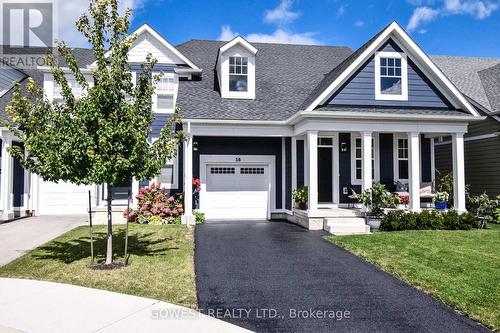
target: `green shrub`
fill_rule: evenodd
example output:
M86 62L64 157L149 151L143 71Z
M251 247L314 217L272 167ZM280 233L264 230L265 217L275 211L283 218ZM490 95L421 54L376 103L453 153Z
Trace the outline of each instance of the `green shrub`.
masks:
M196 224L201 224L205 223L206 219L205 214L201 212L197 211L195 211L194 214L196 218Z
M359 202L369 209L373 216L380 216L384 213L384 208L393 208L397 206L400 202L399 198L388 192L384 184L378 183L374 183L371 188L368 189L359 194L358 197Z
M420 213L418 213L417 231L418 230L432 230L443 229L443 223L444 225L443 216L440 212L424 210Z
M382 218L380 229L382 231L424 230L469 230L477 227L477 219L473 213L458 214L457 212L451 210L443 213L436 211L423 211L419 213L413 212L408 212L401 210L396 210L389 213Z

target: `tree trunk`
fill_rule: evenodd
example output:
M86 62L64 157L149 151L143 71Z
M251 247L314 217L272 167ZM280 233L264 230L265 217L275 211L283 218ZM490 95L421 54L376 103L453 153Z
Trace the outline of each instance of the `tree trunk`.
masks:
M108 184L107 187L107 227L108 225L107 232L107 241L106 260L105 264L111 264L113 261L112 235L112 185Z

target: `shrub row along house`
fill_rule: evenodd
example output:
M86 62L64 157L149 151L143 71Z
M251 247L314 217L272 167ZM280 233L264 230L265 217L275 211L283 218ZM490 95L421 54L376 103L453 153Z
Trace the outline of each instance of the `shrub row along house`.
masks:
M149 52L158 60L155 70L165 73L157 86L152 105L156 116L152 130L152 140L178 105L182 111L183 126L189 137L173 160L167 161L160 176L153 180L131 180L115 190L115 205L124 204L128 190L137 193L140 187L152 182L158 183L174 192L191 191L192 178L201 178L199 208L209 219L258 219L289 218L293 215L292 190L307 184L309 191L306 218L324 218L333 208L349 204L350 188L360 191L371 187L373 182L381 182L391 188L395 182L406 184L410 199L409 209L417 211L421 208L420 190L435 180L437 138L448 138L450 152L449 163L454 175L455 209L465 211L465 185L464 140L469 124L482 124L489 109L484 100L484 90L477 80L465 83L461 73L471 73L469 63L482 60L447 57L429 57L395 21L354 52L348 47L250 43L240 36L228 42L218 41L192 40L174 47L146 24L136 31L138 37L128 55L132 70L137 69ZM2 129L1 195L4 220L22 211L33 211L38 215L86 213L87 190L92 191L96 208L105 203L105 185L90 187L45 182L26 172L7 153L7 146L22 144ZM12 69L2 72L4 79L25 81L29 75L43 85L48 99L59 99L60 94L47 67L27 72ZM91 50L74 49L79 64L89 76L94 64ZM7 86L1 98L2 108L9 103L11 92ZM189 218L193 204L190 196L186 196L185 213ZM76 94L82 89L69 77Z

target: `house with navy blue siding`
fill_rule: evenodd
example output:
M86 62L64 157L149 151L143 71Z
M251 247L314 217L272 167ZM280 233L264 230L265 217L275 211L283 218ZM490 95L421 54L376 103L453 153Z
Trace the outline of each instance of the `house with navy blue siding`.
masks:
M188 139L178 150L177 158L167 161L157 179L127 181L115 190L114 203L118 206L124 203L129 189L134 193L147 184L158 183L172 192L191 191L193 177L201 180L201 191L195 205L190 194L185 196L185 223L192 221L194 209L204 212L209 219L287 219L311 229L334 229L333 221L341 219L336 231L359 233L368 230L356 210L350 210L352 193L368 189L376 182L384 183L390 191L404 191L410 198L409 210L416 211L433 205L422 193L433 188L436 167L435 154L437 138L449 137L455 196L455 210L466 211L464 138L470 125L484 120L472 96L467 96L437 63L421 49L397 23L393 22L355 51L347 47L257 43L251 43L241 37L228 41L193 40L174 46L146 24L135 32L138 36L129 53L132 71L150 54L159 61L156 70L164 73L156 88L152 103L155 114L151 140L155 138L176 107L180 109ZM97 208L105 202L105 185L90 187L45 182L21 169L12 183L8 170L15 170L6 148L16 140L2 129L2 209L5 217L20 210L30 210L38 214L85 213L86 192L91 189ZM57 100L59 93L47 68L40 68L29 75L43 84L48 98ZM306 210L295 209L291 191L306 185L309 192ZM90 50L74 50L81 67L90 72L94 64ZM8 91L0 99L4 106L10 100Z

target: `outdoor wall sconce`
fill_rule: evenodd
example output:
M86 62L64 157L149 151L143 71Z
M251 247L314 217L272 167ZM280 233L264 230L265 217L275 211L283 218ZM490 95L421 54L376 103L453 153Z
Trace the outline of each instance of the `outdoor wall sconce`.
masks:
M199 142L195 141L193 143L193 151L198 151L198 143Z
M347 152L347 144L346 142L342 142L341 145L341 152Z

